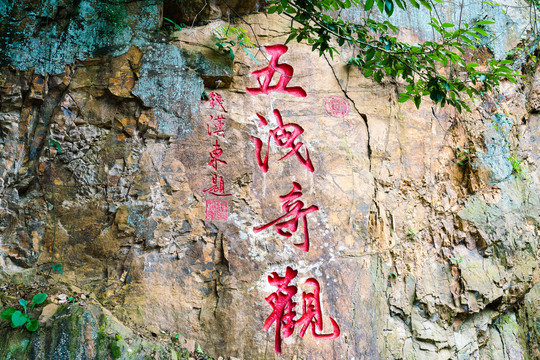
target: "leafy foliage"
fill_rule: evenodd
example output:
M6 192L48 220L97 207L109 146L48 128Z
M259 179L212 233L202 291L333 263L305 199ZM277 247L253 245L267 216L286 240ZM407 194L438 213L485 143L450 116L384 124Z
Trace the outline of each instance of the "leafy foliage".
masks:
M184 23L178 24L172 20L166 17L163 17L163 21L164 20L171 24L176 30L181 31L186 27L186 23L185 25Z
M346 44L354 48L357 54L349 60L349 64L360 67L364 75L380 83L385 76L402 79L408 84L398 101L403 102L410 100L419 108L423 96L429 95L432 100L442 106L448 104L454 106L460 113L463 109L471 111L465 100L479 96L497 86L503 78L515 82L518 75L509 66L513 60L498 61L492 58L482 65L474 62L466 62L463 57L469 49L475 50L482 39L491 35L484 29L486 25L494 24L491 20L481 20L471 24L465 23L457 25L443 22L432 16L429 24L439 35L439 41L428 41L418 44L408 44L397 40L398 28L386 20L378 21L368 17L361 19L359 23L352 23L330 15L329 12L349 8L353 6L362 8L369 12L378 10L382 15L391 16L396 8L405 9L409 4L418 9L422 7L432 11L433 2L421 0L366 0L364 4L361 0L269 0L268 13L279 13L292 19L301 26L292 27L287 42L294 40L299 42L305 40L312 45L313 51L318 50L320 55L327 53L332 57L339 52L334 45L342 46ZM442 71L445 67L450 67L450 71ZM468 98L462 98L462 94L467 94ZM432 0L441 4L442 0Z
M248 35L247 31L240 27L237 28L229 25L224 25L219 27L214 30L214 34L216 38L216 45L218 49L223 51L229 54L233 61L235 57L233 50L234 46L240 46L242 50L256 62L258 62L251 52L255 45Z
M511 163L514 175L523 179L529 182L530 183L531 182L527 175L523 166L523 159L519 157L519 155L518 154L514 152L509 158L510 163Z
M58 152L58 153L62 153L61 145L56 141L54 140L50 140L50 144L51 146L55 146Z
M463 166L463 165L470 163L471 159L474 155L474 149L472 148L462 148L458 146L457 149L457 156L458 164Z
M26 329L32 332L36 331L39 326L38 319L32 319L30 315L35 306L41 304L45 301L47 297L47 293L38 293L32 298L31 305L30 309L28 309L28 303L24 298L19 299L19 304L23 307L24 313L23 312L12 307L7 308L0 313L0 318L1 318L10 322L13 329L20 326L25 325Z
M418 240L417 236L417 232L411 228L411 229L408 230L407 237L411 240L415 241Z
M56 271L57 272L61 274L63 274L63 265L61 264L53 264L49 267L51 267L51 271L54 272Z

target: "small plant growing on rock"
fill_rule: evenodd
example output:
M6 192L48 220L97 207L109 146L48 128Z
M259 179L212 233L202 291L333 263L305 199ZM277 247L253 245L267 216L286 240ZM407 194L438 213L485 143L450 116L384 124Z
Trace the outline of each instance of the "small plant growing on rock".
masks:
M163 26L160 32L165 36L169 38L169 42L170 41L177 39L179 37L173 32L176 31L182 31L187 25L183 23L178 24L172 20L166 17L163 17L164 23L163 21Z
M458 146L457 149L457 156L458 164L463 166L469 163L473 155L473 151L472 149L462 148Z
M248 35L247 31L240 27L236 28L229 25L224 25L214 30L214 35L216 39L216 43L217 48L230 56L233 61L235 57L233 50L233 47L237 45L244 51L244 53L250 57L257 63L256 59L253 55L251 51L252 48L255 48L255 45ZM231 39L235 36L235 40Z
M45 301L47 297L47 293L38 293L32 298L31 305L30 309L28 309L28 302L24 299L20 298L19 303L23 308L24 312L17 310L13 307L9 307L0 313L0 317L3 319L11 322L11 327L16 328L20 326L25 325L26 329L32 332L36 331L39 326L38 319L31 319L31 313L35 306L41 304Z
M213 360L213 358L209 355L203 352L200 345L198 343L197 348L196 352L192 355L195 355L197 360Z
M55 271L61 274L63 274L63 265L59 264L54 264L52 265L51 266L51 270L54 274Z
M176 30L181 31L186 27L186 23L185 25L184 23L178 24L172 20L168 18L164 17L163 18L164 20L173 25Z
M418 239L417 236L417 232L411 228L411 229L408 230L407 237L412 241L416 241Z
M526 175L522 164L523 163L523 159L521 159L515 152L513 155L508 158L511 164L513 169L513 173L518 177L520 177L529 182L531 182L530 181Z
M56 141L54 140L50 140L50 144L51 146L55 146L56 149L58 153L62 153L61 145Z

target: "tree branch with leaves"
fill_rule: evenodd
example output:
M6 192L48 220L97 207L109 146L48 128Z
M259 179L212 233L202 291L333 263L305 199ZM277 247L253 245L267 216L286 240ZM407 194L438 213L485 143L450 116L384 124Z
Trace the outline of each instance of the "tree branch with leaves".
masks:
M463 109L471 112L466 100L479 97L486 91L493 90L504 79L515 82L519 74L509 66L514 61L490 59L483 64L468 62L464 59L467 52L478 50L481 38L490 36L483 27L495 23L490 20L483 20L472 23L455 24L444 22L432 16L429 24L440 37L437 41L427 41L417 44L411 44L399 41L397 37L399 29L387 20L376 20L368 16L354 23L332 15L333 12L354 7L363 9L368 15L378 10L382 17L391 17L396 7L404 10L410 5L417 9L424 8L433 12L433 2L421 0L341 0L270 0L267 11L288 17L295 22L286 43L294 40L298 42L305 41L312 45L313 52L318 50L320 55L327 53L332 57L339 52L337 46L347 45L354 49L355 55L348 60L349 65L358 66L365 76L380 83L385 76L402 80L407 84L398 101L403 102L411 100L419 107L423 96L429 96L436 104L453 106L461 113ZM433 0L440 3L444 0Z

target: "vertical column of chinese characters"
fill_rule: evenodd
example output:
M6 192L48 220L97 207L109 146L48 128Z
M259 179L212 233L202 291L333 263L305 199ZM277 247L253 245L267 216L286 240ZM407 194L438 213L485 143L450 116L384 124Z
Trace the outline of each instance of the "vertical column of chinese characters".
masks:
M294 333L295 328L300 328L299 335L303 337L306 331L310 326L313 337L321 339L333 339L339 336L340 332L339 326L334 319L330 317L330 321L333 329L331 333L323 334L323 320L320 302L320 286L316 279L310 278L305 281L305 285L312 286L313 292L302 292L302 313L297 319L296 305L292 298L297 294L298 288L289 283L295 279L298 271L288 266L285 271L285 276L281 277L275 272L268 276L268 283L277 288L275 292L269 295L266 300L272 308L272 312L263 325L263 330L267 332L275 322L275 351L281 354L281 341ZM269 158L270 142L273 141L277 147L285 148L288 152L276 161L280 161L294 156L299 164L311 172L315 171L308 150L298 138L304 133L304 129L296 123L284 123L281 113L276 109L272 114L275 121L275 127L269 129L265 153L263 158L263 141L259 138L252 136L255 147L255 159L261 171L267 173L269 168ZM302 186L297 182L292 181L292 191L279 197L284 214L266 224L254 227L253 231L257 233L272 226L279 235L289 238L297 231L299 220L302 224L303 236L303 242L294 245L307 253L310 247L307 216L311 213L320 209L315 205L305 206L303 201L298 200L302 195ZM264 47L271 58L267 67L250 73L258 80L259 88L245 88L250 95L267 95L273 92L278 92L299 97L307 97L306 92L300 87L287 87L295 70L288 64L279 63L279 58L289 49L284 45L274 45ZM269 126L268 121L263 115L256 113L259 120L258 127ZM279 76L275 84L271 85L273 75Z
M208 196L213 198L206 198L206 220L217 220L226 221L228 217L228 201L223 199L232 195L226 193L223 178L220 172L221 166L228 163L222 159L223 151L219 142L220 139L225 139L224 123L226 110L224 106L222 96L212 91L208 96L207 102L210 108L214 109L219 112L209 116L206 122L206 130L207 134L211 139L211 143L212 149L209 153L209 160L207 164L212 170L211 178L203 191Z

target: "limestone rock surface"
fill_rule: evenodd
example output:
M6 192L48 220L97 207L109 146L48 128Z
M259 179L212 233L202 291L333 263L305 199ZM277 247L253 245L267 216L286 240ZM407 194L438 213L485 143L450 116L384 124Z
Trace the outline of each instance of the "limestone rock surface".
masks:
M332 59L313 53L309 44L291 44L279 61L295 68L288 86L302 87L308 95L304 98L284 93L250 95L245 89L258 86L251 72L266 67L270 56L263 48L250 52L236 46L234 60L215 47L214 29L225 23L219 19L165 36L158 31L163 3L128 1L127 29L109 41L93 36L103 25L93 2L82 0L76 14L67 2L44 2L25 18L38 34L29 40L24 32L15 36L0 69L0 267L15 277L0 286L12 285L26 270L44 277L44 290L53 291L58 281L77 294L93 294L95 304L87 309L72 308L52 316L53 327L45 327L31 339L2 327L0 355L67 351L74 356L111 356L112 352L169 357L170 347L155 347L160 334L182 334L182 347L229 359L524 359L538 357L538 282L540 278L539 130L537 65L531 63L522 71L531 81L502 84L496 98L476 103L469 115L423 101L421 108L397 101L403 85L386 80L377 85L346 64L348 48ZM283 355L274 355L275 323L266 333L262 326L273 310L265 299L274 291L267 278L274 272L283 277L288 266L297 270L297 314L301 312L302 292L313 290L305 281L314 277L320 285L324 333L333 331L329 316L338 323L342 334L332 341L315 338L309 331L283 339ZM253 230L283 216L283 196L290 193L294 182L301 186L303 205L318 207L304 218L311 245L308 253L295 246L305 240L302 220L291 237L280 236L272 226L259 232ZM244 15L260 45L283 44L289 22L275 15ZM302 127L300 154L311 159L313 173L290 151L276 145L269 132L277 127L276 108L285 123ZM108 338L105 347L98 346L102 314L109 310L123 328ZM217 145L222 152L216 166L228 198L210 196ZM256 160L256 137L268 146L268 171L264 173ZM0 6L3 23L11 24L21 17L21 5ZM213 220L207 200L226 200L226 220ZM51 63L37 44L58 44L63 35L66 39ZM16 55L26 46L39 53L34 56ZM15 295L2 299L2 308L17 302ZM208 100L213 93L221 95L223 107ZM50 273L53 264L63 264L63 274ZM216 132L215 119L222 114L222 132ZM256 11L256 3L249 2L243 12ZM208 4L213 12L223 4L218 1ZM145 336L149 344L132 334L136 331ZM511 33L504 41L515 46ZM66 326L74 335L61 333Z

